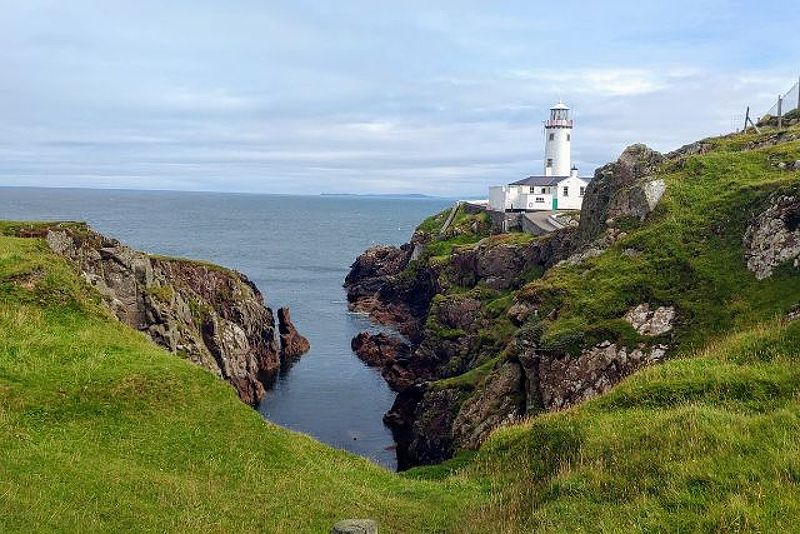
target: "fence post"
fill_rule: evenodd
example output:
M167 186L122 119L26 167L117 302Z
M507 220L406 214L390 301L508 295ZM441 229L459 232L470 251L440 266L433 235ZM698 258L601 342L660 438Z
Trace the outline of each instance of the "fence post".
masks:
M780 94L778 97L777 107L778 121L778 129L782 128L782 108L783 98Z

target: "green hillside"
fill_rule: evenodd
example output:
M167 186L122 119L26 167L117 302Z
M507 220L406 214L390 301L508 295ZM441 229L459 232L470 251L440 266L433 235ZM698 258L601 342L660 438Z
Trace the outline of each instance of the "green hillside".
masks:
M520 289L514 296L560 307L562 314L537 326L543 341L569 350L573 343L634 335L616 319L629 307L645 300L677 306L677 358L635 374L608 393L583 405L498 429L478 453L465 453L444 464L398 475L266 422L237 399L232 389L206 372L163 351L107 315L75 271L37 239L0 236L0 530L294 531L327 531L338 518L371 517L380 522L382 532L615 531L792 531L800 521L800 326L784 316L800 299L800 275L788 264L760 282L744 267L742 236L747 221L777 191L798 191L800 173L777 166L778 161L800 160L800 127L775 146L756 146L774 131L709 140L708 152L666 162L661 172L668 191L646 224L629 222L625 236L600 256L576 265L560 265ZM442 260L461 241L438 246L430 261ZM506 294L491 312L500 317L513 300ZM3 224L0 233L17 233L14 225Z
M338 519L367 516L398 532L440 528L455 521L467 502L477 495L473 485L458 480L442 484L402 478L361 459L263 421L257 412L240 402L233 389L204 370L163 351L101 310L97 301L70 266L50 252L43 240L0 237L0 504L0 531L62 530L75 531L117 530L178 531L188 530L296 532L327 531Z

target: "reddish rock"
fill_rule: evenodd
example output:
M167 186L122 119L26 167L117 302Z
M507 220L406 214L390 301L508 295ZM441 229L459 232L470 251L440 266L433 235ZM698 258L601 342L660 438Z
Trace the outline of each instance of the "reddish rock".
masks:
M101 296L104 303L120 321L147 334L157 344L208 370L232 385L244 403L255 405L263 398L266 385L272 380L279 370L281 354L276 341L274 317L256 286L243 274L211 264L177 258L156 257L130 248L116 240L94 232L86 226L55 224L48 229L41 229L37 235L43 236L52 250L76 265L85 279ZM299 353L307 343L292 326L286 326L288 353Z
M414 372L407 367L410 355L410 346L398 336L391 336L384 333L374 334L362 332L351 340L351 348L361 360L371 367L381 368L382 375L393 390L401 391L413 385L415 378Z
M284 361L296 359L306 353L310 350L310 344L307 338L299 334L292 322L289 309L288 307L282 307L277 311L281 353Z

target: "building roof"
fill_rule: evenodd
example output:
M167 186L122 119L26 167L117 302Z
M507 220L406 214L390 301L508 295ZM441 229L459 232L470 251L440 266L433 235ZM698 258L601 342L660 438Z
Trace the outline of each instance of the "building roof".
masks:
M508 185L515 185L534 186L541 187L554 186L566 179L570 178L570 176L543 176L532 176L513 182ZM591 181L592 177L582 176L577 177L587 183Z
M561 181L569 177L570 176L554 176L530 176L524 179L512 183L509 185L541 186L550 186L557 185Z
M568 111L569 107L566 104L560 101L552 107L549 109L554 110L567 109Z

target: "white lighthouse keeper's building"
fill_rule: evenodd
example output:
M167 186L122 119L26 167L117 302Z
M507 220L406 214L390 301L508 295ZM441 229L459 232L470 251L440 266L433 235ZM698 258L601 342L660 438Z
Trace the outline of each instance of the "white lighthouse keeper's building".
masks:
M489 197L489 209L495 211L580 210L588 180L580 177L577 168L571 165L571 149L573 126L569 108L563 101L550 108L550 118L544 121L545 143L544 174L531 176L504 186L490 186Z

